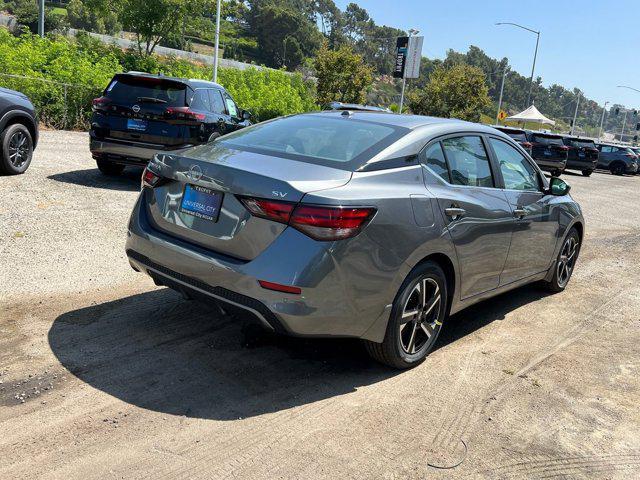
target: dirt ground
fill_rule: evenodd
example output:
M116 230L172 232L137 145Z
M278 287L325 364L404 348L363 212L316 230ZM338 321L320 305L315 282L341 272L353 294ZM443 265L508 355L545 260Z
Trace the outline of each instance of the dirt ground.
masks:
M448 320L436 349L420 367L406 372L391 371L371 362L358 341L289 339L268 335L239 319L221 316L210 306L184 300L131 270L123 252L128 216L137 195L140 171L132 170L119 180L101 177L90 158L86 134L44 131L31 168L24 176L0 178L0 479L218 478L336 478L391 479L522 478L621 479L640 478L640 201L640 179L597 173L590 178L566 174L587 220L587 232L578 266L566 292L552 296L535 287L522 288L476 306Z

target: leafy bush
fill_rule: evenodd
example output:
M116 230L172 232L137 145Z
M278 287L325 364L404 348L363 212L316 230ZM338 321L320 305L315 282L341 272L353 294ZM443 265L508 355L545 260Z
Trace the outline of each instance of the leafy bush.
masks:
M0 86L21 91L30 97L42 122L55 128L67 128L86 129L91 112L91 100L101 93L115 73L134 70L180 77L210 79L212 74L211 67L171 57L141 56L130 50L124 51L115 46L103 44L87 35L79 35L75 41L61 36L50 36L44 39L26 32L17 37L0 28L0 63L3 67L0 77ZM315 109L315 94L312 83L304 80L299 74L289 75L281 71L251 69L245 70L227 69L221 68L219 72L219 81L231 94L242 108L249 110L261 120Z

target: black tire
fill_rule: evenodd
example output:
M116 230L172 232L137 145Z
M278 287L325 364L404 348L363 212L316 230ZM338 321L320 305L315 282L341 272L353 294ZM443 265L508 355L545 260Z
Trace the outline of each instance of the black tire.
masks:
M625 166L622 164L617 163L613 165L610 168L611 173L614 175L622 176L625 172Z
M209 143L213 141L217 138L221 136L222 135L218 132L213 132L209 137L207 143Z
M552 171L551 174L554 177L560 177L563 172L562 170L556 169Z
M0 174L15 175L24 173L30 165L33 154L33 141L30 133L26 126L19 123L8 126L0 135L0 144L1 148L0 163Z
M126 166L123 165L103 160L96 160L97 166L101 173L105 175L112 176L116 176L122 174Z
M591 176L591 175L593 172L593 170L583 170L582 173L583 176L587 177Z
M447 309L448 294L446 277L440 266L433 262L428 261L415 268L403 283L394 301L384 340L380 343L365 341L365 345L368 352L373 358L379 362L397 369L406 369L419 365L426 357L433 348L437 340ZM421 292L416 288L422 288L429 298L425 307L421 308ZM412 311L419 312L402 322L403 313L409 313ZM432 310L427 311L430 305Z
M557 293L563 291L567 285L575 268L578 258L581 246L580 237L576 228L574 227L569 232L564 239L559 253L554 266L554 274L551 281L543 282L545 286L550 292ZM563 257L567 258L570 254L573 250L573 254L567 263L563 261ZM562 266L563 262L567 267L569 271L564 271ZM576 248L570 246L573 241Z

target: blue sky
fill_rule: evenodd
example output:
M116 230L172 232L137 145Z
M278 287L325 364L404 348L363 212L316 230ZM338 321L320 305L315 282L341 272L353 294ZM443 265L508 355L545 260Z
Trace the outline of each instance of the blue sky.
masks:
M568 88L580 88L590 98L603 104L605 100L635 108L640 107L640 93L615 87L626 85L640 89L640 0L592 0L576 1L566 0L525 2L496 0L393 0L356 0L358 4L367 10L376 23L405 29L416 28L425 37L423 55L432 58L444 58L448 48L463 52L471 45L477 45L493 58L507 57L514 70L529 77L535 44L536 35L511 26L493 26L497 22L515 22L541 32L540 43L535 75L542 77L545 86L557 83ZM349 0L336 0L336 4L344 10Z

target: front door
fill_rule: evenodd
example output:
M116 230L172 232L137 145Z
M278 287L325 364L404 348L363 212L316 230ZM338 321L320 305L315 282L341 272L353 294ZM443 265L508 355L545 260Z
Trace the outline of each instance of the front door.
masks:
M550 266L555 249L559 225L558 213L551 206L549 201L551 197L543 193L540 173L525 156L514 147L502 140L490 136L489 143L499 166L504 186L504 193L512 210L514 219L511 245L505 266L500 281L502 286L547 270Z
M464 299L497 288L509 249L513 219L512 213L503 191L495 186L495 179L492 172L484 142L480 135L469 135L449 137L430 145L423 154L423 160L430 169L445 181L428 185L428 189L436 196L457 254L460 274L460 298Z

